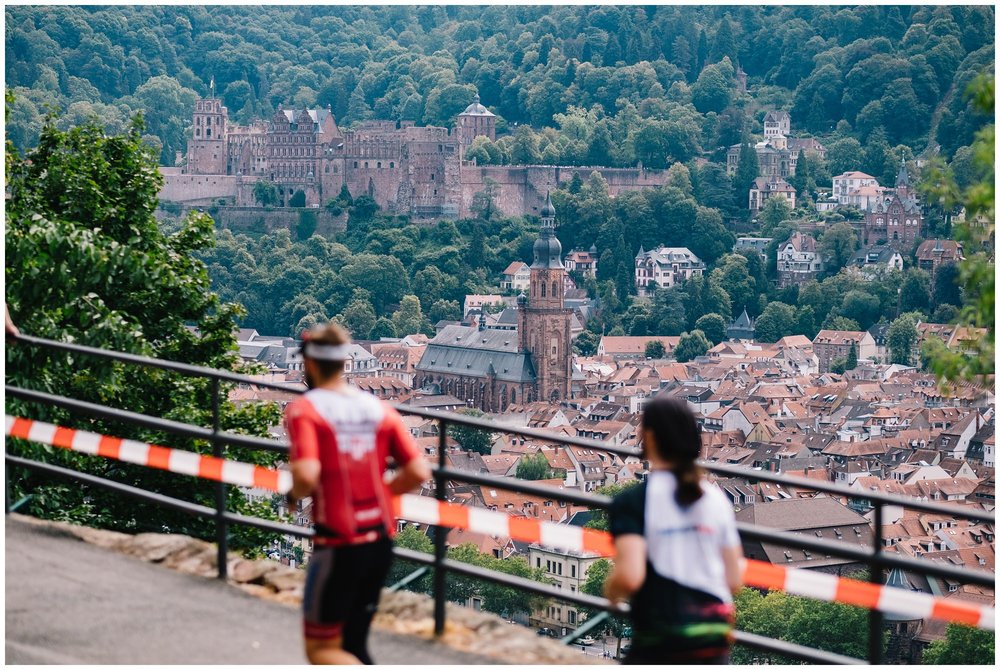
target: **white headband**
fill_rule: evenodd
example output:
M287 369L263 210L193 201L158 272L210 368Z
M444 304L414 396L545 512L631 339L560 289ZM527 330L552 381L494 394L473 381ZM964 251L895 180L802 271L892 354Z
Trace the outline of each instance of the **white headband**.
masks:
M302 351L303 355L316 360L333 361L345 361L351 359L349 345L330 345L307 342L303 346Z

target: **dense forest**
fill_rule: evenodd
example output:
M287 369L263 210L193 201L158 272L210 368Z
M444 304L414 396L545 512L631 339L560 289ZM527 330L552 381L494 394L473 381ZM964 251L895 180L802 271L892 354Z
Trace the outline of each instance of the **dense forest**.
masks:
M21 150L35 142L46 110L60 109L66 125L96 114L110 129L123 130L132 114L140 109L167 165L183 147L194 97L207 95L212 80L236 121L273 114L279 103L331 107L339 123L348 125L368 118L413 120L425 124L449 124L477 93L500 118L499 131L523 135L520 142L480 148L484 161L529 162L662 166L735 144L743 131L758 132L764 108L790 109L795 130L820 136L832 152L850 156L855 142L906 146L915 153L938 142L947 158L970 141L980 118L966 106L961 92L976 73L993 66L993 7L877 6L547 7L238 7L46 7L7 7L6 84L18 94L8 121L8 135ZM735 82L737 65L748 75L746 94ZM871 164L863 168L879 177L882 171Z

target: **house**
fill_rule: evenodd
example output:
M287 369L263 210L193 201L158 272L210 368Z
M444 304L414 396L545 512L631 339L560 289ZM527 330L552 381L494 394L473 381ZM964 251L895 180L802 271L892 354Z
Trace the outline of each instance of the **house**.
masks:
M898 251L887 245L877 245L868 248L864 248L855 253L848 263L849 269L868 279L872 279L879 274L893 270L903 270L903 257Z
M793 210L796 205L796 193L794 188L783 179L779 178L773 179L758 176L750 186L748 194L748 207L754 215L762 209L767 201L773 197L779 197L784 198Z
M917 266L929 272L932 276L936 274L937 268L946 263L956 263L964 259L962 244L953 240L934 239L922 242L916 251Z
M829 372L832 362L837 359L846 359L852 347L856 347L857 360L874 358L877 352L874 339L868 331L847 331L821 330L813 340L813 350L819 362L819 373Z
M659 247L647 252L641 247L635 259L635 282L640 296L649 296L658 288L668 288L681 283L694 276L702 276L706 266L695 254L685 247Z
M784 287L803 283L816 278L823 272L823 260L817 249L816 240L811 236L797 231L777 249L777 266L779 286Z
M657 341L663 344L666 356L669 356L681 339L677 336L612 336L604 335L600 340L597 352L597 356L609 356L616 360L645 359L646 345L651 342Z
M847 544L870 551L874 544L873 529L866 519L830 497L801 498L788 497L750 506L736 512L737 521L751 524L764 529L790 532L808 537L842 541ZM853 569L863 567L850 559L826 555L820 552L786 547L754 540L743 539L744 555L749 559L765 561L775 565L812 569L840 574L849 574Z
M529 290L530 284L530 271L529 267L526 263L519 261L512 262L503 272L500 285L501 289L519 292ZM466 314L469 311L467 304Z
M972 439L983 426L983 420L978 411L972 411L959 421L940 433L934 443L933 448L941 452L943 458L949 458L964 459Z
M465 296L463 312L463 317L468 317L470 313L483 311L484 306L501 307L507 304L506 303L503 296L497 295L482 295L470 294Z
M585 276L596 276L597 264L598 260L597 249L595 245L591 245L590 249L587 251L572 250L564 259L564 266L568 272L578 271Z
M832 197L836 199L840 205L847 206L849 203L848 197L851 192L863 187L873 186L878 188L879 184L876 178L863 172L855 171L849 171L833 177L833 186Z
M760 254L762 261L767 262L767 248L774 238L764 237L738 237L732 249L734 253L753 250Z
M924 223L922 210L910 182L910 178L904 161L897 176L895 189L890 193L869 201L860 236L864 245L886 244L900 251L909 252L917 240L921 237Z
M787 111L777 110L773 110L766 113L763 121L765 138L786 137L790 134L790 116Z
M586 581L586 575L591 565L601 558L598 554L566 551L534 543L528 546L528 562L531 567L543 570L546 576L559 588L568 593L578 593ZM575 629L585 618L576 606L555 600L545 600L541 608L531 614L530 625L535 626L552 628L562 633Z

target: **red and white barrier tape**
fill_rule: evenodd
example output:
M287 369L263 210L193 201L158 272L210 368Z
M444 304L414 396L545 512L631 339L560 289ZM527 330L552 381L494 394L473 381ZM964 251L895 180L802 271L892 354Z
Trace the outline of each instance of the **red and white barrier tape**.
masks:
M245 487L268 489L282 494L291 489L291 472L273 470L246 463L231 461L178 449L169 448L131 440L112 437L90 432L58 426L48 423L6 415L6 436L23 439L88 454L101 456L149 467Z
M934 618L991 630L995 630L995 610L990 607L938 598L928 594L909 591L797 568L790 568L750 559L746 559L743 580L748 586L776 590L820 600L845 604L918 618ZM415 495L405 495L396 501L396 517L429 525L442 525L490 535L507 537L524 542L532 542L568 551L593 553L602 556L612 556L614 552L612 539L608 533L559 523L510 516L502 512L476 508L469 508Z
M844 578L838 576L746 559L743 578L746 585L797 595L917 618L933 618L995 631L995 608L939 598L931 595ZM263 488L284 494L292 487L290 473L159 446L77 430L7 415L6 436L13 437L240 486ZM394 500L394 512L398 518L430 525L439 525L539 544L568 551L608 556L614 555L613 538L606 532L547 521L509 516L503 512L461 506L415 495L404 495Z

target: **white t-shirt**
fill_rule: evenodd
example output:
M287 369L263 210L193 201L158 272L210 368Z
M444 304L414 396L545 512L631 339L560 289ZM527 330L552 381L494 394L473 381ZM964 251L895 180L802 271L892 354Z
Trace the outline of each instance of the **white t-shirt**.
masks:
M647 477L642 532L646 540L649 563L660 577L673 580L685 586L712 594L727 603L733 601L726 577L722 549L741 545L735 525L735 517L730 502L717 486L702 481L703 496L686 508L678 504L675 497L677 479L671 471L655 470ZM622 525L615 534L623 534L629 531Z

